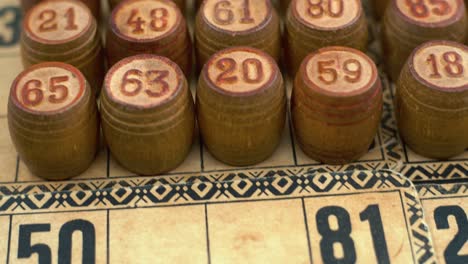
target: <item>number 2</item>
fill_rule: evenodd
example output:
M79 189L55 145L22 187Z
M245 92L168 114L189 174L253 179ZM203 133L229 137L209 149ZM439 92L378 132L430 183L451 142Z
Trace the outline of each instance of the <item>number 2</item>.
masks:
M449 216L453 216L455 218L458 228L458 232L453 239L448 245L444 252L444 258L447 263L453 263L457 264L468 263L468 255L459 255L459 253L462 248L468 241L468 222L467 215L461 207L457 206L442 206L435 209L434 214L434 218L436 225L437 229L448 229L450 228L448 220Z

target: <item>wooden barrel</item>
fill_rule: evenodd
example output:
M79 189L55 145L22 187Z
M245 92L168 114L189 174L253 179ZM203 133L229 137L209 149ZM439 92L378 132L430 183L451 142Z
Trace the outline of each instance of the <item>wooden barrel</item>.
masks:
M84 77L80 71L71 65L57 62L47 62L32 66L20 74L12 84L8 104L8 122L11 137L20 157L32 173L40 177L51 180L60 180L70 178L79 175L87 169L95 158L99 144L99 123L95 97Z
M195 41L198 69L201 69L211 56L222 49L235 46L250 46L264 51L270 55L277 61L279 60L281 51L280 30L280 24L278 16L270 1L271 0L258 0L254 1L236 0L216 1L218 0L205 0L198 12L195 23Z
M124 58L140 54L153 54L166 57L177 63L187 76L189 75L192 64L192 46L185 19L176 5L171 0L124 0L113 11L111 15L106 45L109 64L112 65Z
M463 153L468 146L468 47L454 42L444 41L432 41L419 46L412 54L404 67L397 85L395 104L395 111L400 134L402 138L411 149L424 156L439 159L446 159L454 156Z
M111 153L120 164L127 169L138 174L149 175L164 173L176 168L187 156L191 148L194 134L195 118L193 100L183 73L175 63L164 57L153 55L139 55L126 58L114 65L107 73L103 90L101 96L101 112L103 133Z
M464 43L467 35L467 21L465 7L463 0L445 0L440 3L435 3L425 1L418 4L415 1L410 3L405 0L391 0L386 12L383 22L382 41L384 52L386 68L387 72L392 79L396 81L406 61L414 49L425 42L432 40L449 40Z
M285 27L286 43L285 52L290 74L295 75L303 60L308 54L324 47L331 46L346 46L365 51L367 48L368 34L367 21L360 0L351 0L321 1L313 2L306 0L292 0L286 16Z
M346 47L327 47L310 54L303 62L295 78L291 106L292 119L297 140L302 150L313 159L329 164L342 164L354 161L358 159L367 152L376 134L381 119L382 105L382 91L381 84L376 67L373 61L363 53L357 50Z
M258 163L268 158L273 153L280 141L284 127L286 114L286 95L282 76L273 58L260 50L248 47L235 47L220 51L211 57L203 69L199 81L197 89L197 112L199 125L204 144L214 157L223 162L231 165L244 166Z
M57 61L70 64L77 68L83 73L90 85L92 90L98 95L101 87L104 74L104 58L102 50L101 39L98 30L96 20L92 15L87 7L81 1L67 0L50 0L42 2L35 6L27 13L23 22L23 27L21 43L21 54L24 67L28 67L35 64L47 61Z

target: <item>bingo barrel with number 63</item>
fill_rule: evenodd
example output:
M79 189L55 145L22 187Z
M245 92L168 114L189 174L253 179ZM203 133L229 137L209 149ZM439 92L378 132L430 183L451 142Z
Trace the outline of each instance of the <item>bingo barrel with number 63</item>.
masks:
M106 75L104 87L101 96L101 112L103 133L112 154L119 163L130 171L146 175L163 173L175 168L184 160L191 148L194 134L195 118L193 100L183 73L175 63L164 57L148 54L135 56L124 59L113 66Z
M35 65L21 73L14 81L11 88L8 106L8 123L11 137L20 157L33 174L51 180L59 180L69 178L80 174L86 170L94 159L98 148L99 130L98 114L94 95L81 72L72 66L67 64L55 62L48 62Z
M463 153L468 146L468 47L454 42L442 41L433 41L422 45L413 52L403 70L397 85L397 90L395 103L397 121L400 133L403 139L413 150L422 155L434 158L445 159Z
M299 145L306 154L319 161L331 164L339 164L351 162L356 160L366 153L374 138L381 118L382 106L382 90L376 67L373 61L363 53L357 50L345 47L327 47L309 55L302 64L295 79L291 105L292 118Z

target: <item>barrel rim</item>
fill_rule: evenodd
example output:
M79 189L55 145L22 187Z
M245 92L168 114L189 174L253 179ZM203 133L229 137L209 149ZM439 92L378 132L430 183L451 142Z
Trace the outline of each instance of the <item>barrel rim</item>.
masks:
M91 11L87 5L80 1L60 0L48 0L40 3L32 7L26 14L23 20L23 28L25 33L33 40L44 44L51 45L55 45L64 44L78 39L84 35L91 29L94 20L96 19ZM30 29L28 21L36 9L37 9L41 6L45 6L46 4L52 2L62 2L75 4L79 5L85 9L88 14L90 18L87 24L81 32L72 37L62 40L50 40L42 38L37 35Z
M20 73L15 79L12 84L10 90L10 97L17 108L21 110L29 113L35 115L45 115L50 116L63 113L68 111L76 106L79 102L83 100L86 89L88 87L86 79L81 71L72 65L61 62L51 61L53 62L45 62L33 65ZM56 110L48 111L39 111L31 109L26 107L18 100L17 95L18 84L23 77L29 73L38 69L45 68L48 67L55 67L64 69L71 72L72 74L76 75L79 82L79 91L76 97L68 104Z
M254 27L246 30L236 31L227 30L219 27L216 25L209 22L207 18L203 15L205 6L208 0L204 0L201 5L198 11L197 16L200 16L204 23L204 24L220 33L229 35L234 37L237 35L249 35L249 34L257 32L267 27L273 19L275 10L272 6L271 0L264 0L267 6L267 15L263 21L261 23Z
M352 20L347 23L337 27L324 27L312 24L305 20L300 16L298 12L296 3L301 0L292 0L292 1L289 8L287 12L290 12L294 18L298 20L300 23L308 28L317 30L326 31L333 31L345 29L356 24L360 19L365 18L365 17L362 6L362 1L360 0L353 0L358 2L359 9L357 15Z
M353 48L342 46L330 46L328 47L320 48L314 52L310 53L302 62L299 70L297 74L300 74L302 78L307 85L309 89L313 90L317 93L332 97L338 98L342 98L358 96L364 94L377 87L376 85L379 81L378 71L374 61L371 58L361 51ZM305 71L308 63L313 57L323 52L329 52L332 51L344 51L353 53L361 57L368 62L371 67L371 77L368 83L361 88L348 92L342 93L330 91L322 88L311 80L309 79L308 75Z
M171 102L180 95L183 89L185 76L179 66L174 62L167 57L151 54L141 54L129 57L128 57L121 60L114 64L108 71L104 79L104 87L102 91L109 99L112 102L125 107L138 110L146 110L161 107ZM152 103L141 105L130 104L114 96L110 86L111 80L115 72L123 66L136 60L147 60L149 59L153 59L162 61L167 64L174 69L177 79L177 83L175 88L171 95L165 99L156 103Z
M223 95L231 96L236 97L247 97L259 94L271 87L275 80L277 75L281 75L279 68L275 60L267 53L259 49L247 46L235 46L237 47L232 47L221 50L212 55L203 67L202 72L202 76L211 89ZM226 90L213 83L209 76L208 69L213 63L216 58L225 54L226 53L235 52L233 51L238 51L251 52L265 58L272 67L272 73L270 77L265 84L255 89L245 92L234 92Z
M468 82L461 86L450 88L445 87L441 87L431 83L422 77L416 70L414 66L414 60L417 53L421 50L428 47L436 45L445 45L455 47L464 50L468 55L468 47L463 44L452 41L444 40L432 40L434 41L429 41L422 44L415 48L412 52L409 58L406 63L407 63L411 74L418 82L422 83L425 87L445 93L456 93L468 91Z
M124 0L119 3L112 11L109 17L109 32L114 33L117 37L129 42L136 43L151 43L156 42L169 36L175 33L179 27L184 26L186 20L184 19L180 9L177 4L169 0L154 0L173 6L176 11L176 21L173 27L167 32L159 36L154 38L144 39L137 39L126 35L122 33L117 25L116 21L116 17L117 13L120 9L124 8L126 4L142 1L147 1L145 0Z

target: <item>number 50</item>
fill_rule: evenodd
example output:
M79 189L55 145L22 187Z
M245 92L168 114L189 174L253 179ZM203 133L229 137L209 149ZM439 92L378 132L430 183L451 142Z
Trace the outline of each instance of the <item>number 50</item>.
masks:
M59 233L58 264L67 264L71 263L72 236L75 231L80 231L83 237L82 242L82 263L87 264L95 263L95 240L96 242L94 225L88 221L84 220L74 220L66 223L62 226ZM52 263L51 249L48 245L40 243L35 244L31 244L31 238L33 233L37 233L50 232L51 228L51 224L31 224L27 225L20 225L19 229L18 250L18 258L21 259L29 258L36 252L38 256L38 264L48 264Z

